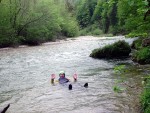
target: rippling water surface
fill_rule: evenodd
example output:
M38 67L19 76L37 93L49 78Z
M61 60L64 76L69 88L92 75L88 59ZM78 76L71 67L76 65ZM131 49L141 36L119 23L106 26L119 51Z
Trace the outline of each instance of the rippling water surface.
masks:
M120 63L126 64L134 68L134 65L132 61L128 59L124 60L101 60L90 58L89 55L93 49L109 44L121 39L125 39L122 37L104 38L84 37L80 37L75 40L64 41L48 43L35 47L29 47L10 49L1 49L0 52L0 108L6 106L9 102L11 105L7 113L137 113L137 101L138 96L137 89L126 90L122 93L116 93L113 91L114 81L118 78L113 72L114 66ZM78 83L73 83L73 90L69 91L66 85L61 85L57 84L53 85L50 84L50 75L53 73L57 74L57 80L58 76L60 70L65 70L68 78L72 79L72 75L76 72L78 75ZM132 73L129 73L127 82L131 83L135 83L141 80L140 69L136 68ZM89 88L82 87L85 82L89 82ZM129 39L127 40L130 44L133 40Z

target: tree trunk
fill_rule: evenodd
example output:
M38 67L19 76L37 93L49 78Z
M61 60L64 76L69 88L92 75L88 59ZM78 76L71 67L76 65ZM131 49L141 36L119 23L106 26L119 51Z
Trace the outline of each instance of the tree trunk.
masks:
M108 33L110 24L110 20L108 16L107 15L105 22L105 28L104 33Z
M144 18L145 21L146 19L146 18L149 14L150 16L150 9L145 13ZM150 8L150 0L146 0L148 1L148 8Z
M27 26L32 23L38 21L44 17L46 16L44 15L43 15L38 18L32 20L26 23L19 29L18 28L17 35L18 36L20 36L21 31Z
M146 19L146 18L149 14L150 16L150 10L149 10L145 13L144 18L145 21Z

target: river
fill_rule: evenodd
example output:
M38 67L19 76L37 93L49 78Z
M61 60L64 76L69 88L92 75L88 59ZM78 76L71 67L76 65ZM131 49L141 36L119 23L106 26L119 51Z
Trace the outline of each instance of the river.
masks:
M32 47L22 47L16 48L0 49L0 107L1 109L9 103L10 103L10 107L6 113L138 113L139 107L139 93L141 90L141 76L144 75L145 71L142 71L146 68L134 63L130 59L120 60L100 60L89 57L89 55L93 49L109 44L121 39L125 39L125 38L121 36L115 37L108 37L98 38L90 36L85 37L79 37L75 39L70 39L67 41L64 40L55 42L46 43L40 46ZM117 93L113 91L113 87L118 76L114 74L113 67L119 64L124 64L130 67L131 71L127 75L126 83L137 86L134 88L129 88L121 93ZM77 72L78 76L78 80L77 83L73 83L73 90L68 90L67 86L61 85L57 83L55 85L51 85L50 80L50 76L53 72L57 75L56 79L58 79L58 75L60 70L64 70L66 72L66 76L72 80L72 75ZM85 82L89 82L89 87L87 88L82 87ZM126 39L130 44L134 39Z

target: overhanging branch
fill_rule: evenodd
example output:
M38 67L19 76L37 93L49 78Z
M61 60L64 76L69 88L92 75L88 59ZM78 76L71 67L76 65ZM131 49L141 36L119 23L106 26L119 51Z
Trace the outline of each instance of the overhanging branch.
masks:
M38 18L32 20L23 25L22 28L19 29L17 35L19 36L21 32L25 27L34 22L38 21L44 17L45 15L44 14Z
M15 12L13 23L13 28L15 28L16 24L17 17L19 13L21 10L21 9L20 7L16 13Z

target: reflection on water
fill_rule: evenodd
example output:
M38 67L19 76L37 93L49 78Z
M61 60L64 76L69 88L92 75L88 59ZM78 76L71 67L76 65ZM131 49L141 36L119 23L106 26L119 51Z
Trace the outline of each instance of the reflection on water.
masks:
M90 58L89 55L93 49L112 43L120 39L124 39L123 37L109 38L103 38L103 39L91 37L80 37L75 40L63 41L43 44L42 46L34 47L29 47L13 49L1 49L0 52L0 108L4 107L6 104L11 103L11 107L9 109L7 113L137 113L138 93L137 89L131 89L127 90L120 94L114 93L113 89L114 81L118 78L113 72L113 67L118 64L121 63L129 64L134 69L132 73L128 73L128 78L127 82L133 83L137 83L137 87L139 86L141 79L141 75L145 73L145 71L137 71L138 69L131 60L127 59L122 61L120 60L101 60ZM75 72L78 73L78 83L73 83L73 90L71 91L68 90L67 85L59 85L57 82L54 86L50 84L50 75L53 73L58 74L60 70L65 70L68 78L73 79L72 76ZM89 88L84 88L83 85L85 82L89 82ZM131 43L131 39L126 40ZM138 68L141 69L141 67Z

